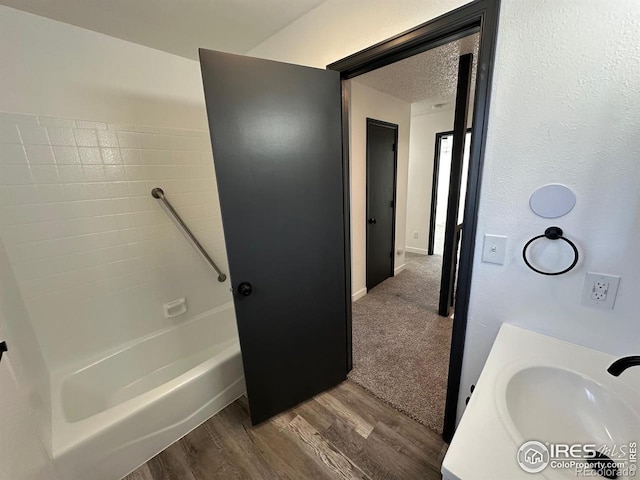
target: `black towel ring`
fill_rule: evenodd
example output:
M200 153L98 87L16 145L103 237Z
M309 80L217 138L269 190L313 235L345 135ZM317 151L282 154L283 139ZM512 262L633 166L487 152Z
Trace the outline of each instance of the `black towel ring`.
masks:
M537 273L542 275L553 276L560 275L568 272L575 267L579 259L579 253L575 244L564 236L561 228L552 226L546 229L544 234L536 236L528 241L525 245L522 253L525 264L532 270ZM531 243L540 238L547 238L551 240L556 240L561 239L570 245L574 253L574 259L570 266L561 271L555 272L545 272L538 269L531 265L526 256L527 249Z

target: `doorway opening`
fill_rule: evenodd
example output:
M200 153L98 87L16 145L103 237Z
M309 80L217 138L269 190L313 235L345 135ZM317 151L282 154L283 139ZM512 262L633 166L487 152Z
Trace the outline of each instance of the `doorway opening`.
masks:
M453 131L436 133L434 159L433 163L431 207L429 216L428 255L442 255L444 251L444 243L445 225L447 210L446 208L450 185L449 180L451 168L451 161L453 137ZM465 139L462 180L462 189L460 195L458 224L462 224L464 216L464 204L466 197L466 183L468 176L469 157L471 142L471 129L468 129Z
M470 149L464 208L465 230L460 242L459 262L454 263L450 254L447 267L457 266L456 276L449 274L449 280L457 278L457 293L449 298L455 305L455 315L452 322L449 363L446 378L446 399L444 407L444 424L441 431L445 441L451 441L465 397L460 390L461 377L477 223L477 215L491 87L491 82L498 24L499 0L476 0L431 21L328 65L328 69L340 72L342 80L344 204L345 208L345 261L353 267L347 270L346 282L352 285L352 291L346 302L363 297L367 292L354 289L356 277L363 274L358 269L358 251L352 246L361 239L356 219L360 205L352 190L358 187L354 179L360 167L354 161L354 147L357 143L357 123L352 122L358 112L352 108L353 85L366 74L436 48L474 34L479 34L479 44L476 57L478 75L474 87L469 90L473 100L467 99L471 107L466 112L471 119L473 142ZM347 372L354 368L355 341L352 309L347 308ZM467 124L461 120L453 126L459 138L465 136ZM458 182L462 178L461 161L455 171ZM448 224L457 221L457 212L451 212ZM398 218L406 214L397 204ZM400 124L399 134L401 146L403 128ZM402 177L402 168L399 164L398 177ZM428 232L424 231L423 239L428 239ZM450 246L449 253L458 253ZM462 148L463 141L459 141L458 150ZM423 205L430 207L428 198ZM457 208L458 203L447 202ZM414 397L424 392L415 391ZM399 267L395 256L396 272ZM422 221L429 217L423 214ZM424 254L429 252L426 245ZM450 292L454 285L450 282ZM407 254L414 253L406 249ZM451 130L447 128L438 131Z
M479 45L479 33L474 33L435 48L350 79L349 88L352 231L352 290L355 294L352 309L352 335L354 364L349 378L400 410L437 432L442 433L453 322L448 303L444 315L439 308L441 289L448 287L449 277L443 274L450 269L445 261L445 226L449 211L449 198L457 180L460 193L466 191L466 168L454 176L455 167L461 159L454 159L454 127L457 105L463 104L464 125L471 126L472 101L470 96L475 80L475 66ZM436 255L427 255L428 235L432 221L441 225L441 249ZM463 94L459 94L458 77L464 74L460 67L460 62L471 67ZM432 193L432 176L436 166L438 147L440 151L438 184ZM434 194L440 204L436 211L442 219L430 218L432 207L429 202ZM456 197L455 218L464 217L459 208L465 201ZM465 126L462 138L466 145L469 135ZM366 209L358 209L364 198L366 196ZM460 238L460 228L455 230L454 241ZM453 293L445 293L446 299L453 298ZM457 244L447 250L458 250ZM365 243L360 232L365 232ZM469 152L468 143L463 150Z

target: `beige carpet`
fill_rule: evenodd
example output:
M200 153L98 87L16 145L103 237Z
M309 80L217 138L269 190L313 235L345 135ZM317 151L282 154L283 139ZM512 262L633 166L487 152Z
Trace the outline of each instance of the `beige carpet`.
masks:
M437 312L442 256L428 256L406 253L406 270L396 276L388 279L371 290L368 294L353 304L353 350L354 368L348 377L380 398L438 433L442 432L452 326L452 319L438 316Z

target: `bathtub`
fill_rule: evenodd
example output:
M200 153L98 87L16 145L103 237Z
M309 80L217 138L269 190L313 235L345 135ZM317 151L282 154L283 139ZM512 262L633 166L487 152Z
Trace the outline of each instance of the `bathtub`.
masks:
M205 421L244 393L245 386L233 305L229 303L173 327L120 348L86 364L52 374L52 453L59 471L65 480L118 480Z

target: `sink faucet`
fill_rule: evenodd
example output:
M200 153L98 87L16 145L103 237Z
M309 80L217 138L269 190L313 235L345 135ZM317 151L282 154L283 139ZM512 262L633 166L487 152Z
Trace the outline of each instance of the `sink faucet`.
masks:
M610 374L617 377L624 371L628 368L634 366L640 366L640 356L627 356L629 357L624 357L617 360L613 363L610 366L607 370Z

